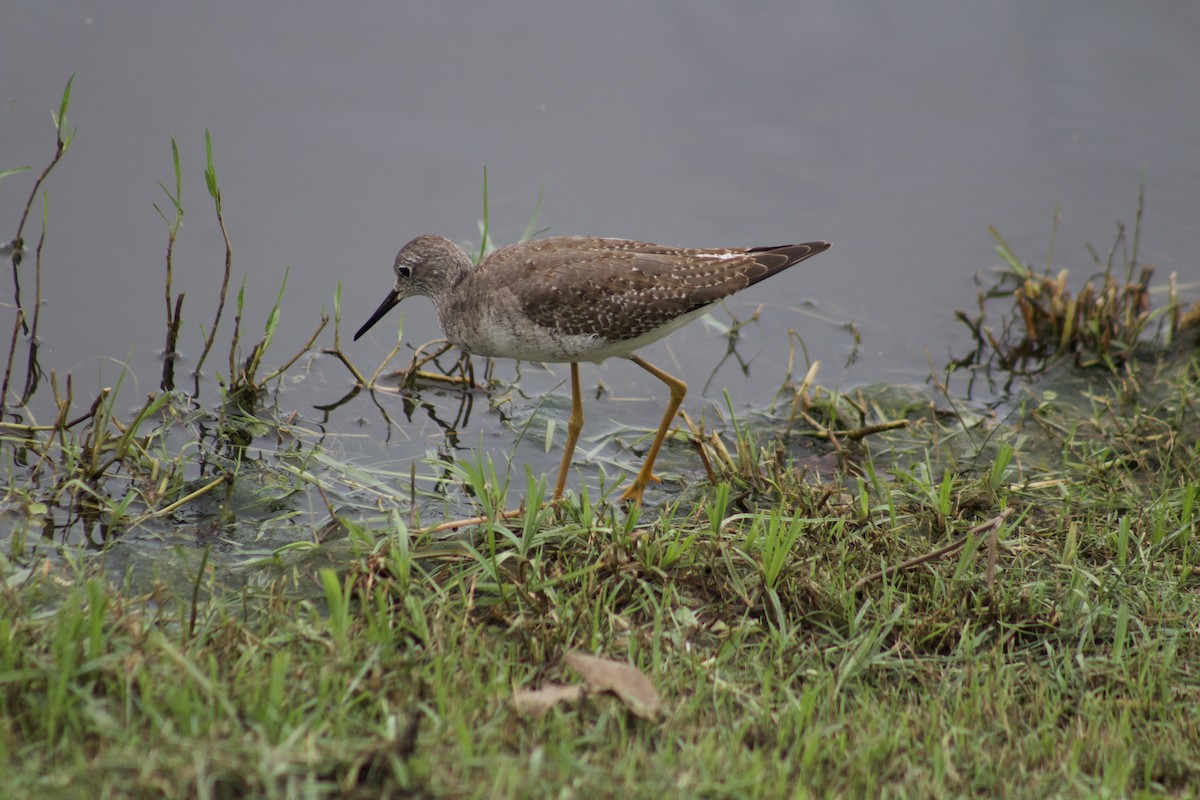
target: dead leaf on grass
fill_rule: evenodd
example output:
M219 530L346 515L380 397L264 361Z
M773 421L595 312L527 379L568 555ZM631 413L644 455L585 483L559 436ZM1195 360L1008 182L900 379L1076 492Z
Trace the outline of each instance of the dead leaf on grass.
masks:
M590 693L612 692L637 716L650 720L656 719L661 709L661 700L657 691L648 677L639 670L625 662L593 656L575 651L564 654L564 662L583 677Z
M564 686L550 683L539 689L519 689L514 692L513 703L518 712L528 716L539 717L555 705L565 702L577 701L584 696L584 688L579 686Z

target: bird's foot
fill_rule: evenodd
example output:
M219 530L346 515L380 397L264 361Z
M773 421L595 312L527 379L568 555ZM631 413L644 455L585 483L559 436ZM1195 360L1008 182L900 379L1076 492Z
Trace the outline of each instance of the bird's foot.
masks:
M641 506L644 492L650 483L661 483L661 478L651 473L645 476L640 473L630 485L619 497L618 501L622 503L633 503Z

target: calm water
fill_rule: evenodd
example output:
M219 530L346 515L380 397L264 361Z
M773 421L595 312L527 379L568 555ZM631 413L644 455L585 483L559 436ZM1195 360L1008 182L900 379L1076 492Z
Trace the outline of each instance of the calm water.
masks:
M966 11L959 3L607 3L565 8L560 3L160 3L14 3L0 31L0 168L44 164L54 148L50 117L69 74L76 74L70 122L79 129L76 144L51 180L42 326L43 366L76 375L77 389L112 383L129 354L138 383L128 405L156 386L165 312L162 288L166 228L153 209L171 175L169 135L177 136L183 155L185 220L177 251L177 289L187 291L183 354L194 359L219 286L223 252L203 180L205 128L212 130L237 276L247 275L247 326L257 333L288 270L281 337L267 361L282 361L300 346L342 283L345 329L356 330L390 285L390 261L404 241L434 231L466 243L477 241L484 167L488 170L493 239L502 244L518 237L543 191L541 223L553 233L618 236L685 245L762 245L825 238L834 249L728 303L739 318L763 306L762 323L744 330L738 354L751 365L747 377L713 328L698 323L645 351L646 358L682 375L695 388L684 407L695 416L728 387L736 407L764 405L783 379L790 327L801 333L826 385L923 380L928 349L936 364L967 341L952 312L975 302L974 275L998 263L986 226L996 225L1023 258L1042 263L1056 205L1063 211L1055 261L1080 276L1091 270L1084 242L1107 248L1119 220L1132 223L1141 175L1147 192L1143 255L1199 293L1200 265L1193 257L1200 235L1200 5L1171 2L999 2ZM366 434L348 446L349 455L396 469L441 442L441 429L423 412L385 435L378 411L361 395L332 416L328 426ZM589 434L615 419L643 426L657 423L663 391L630 364L583 369L587 396L601 383L607 395L588 406ZM282 399L308 418L351 386L348 374L327 358L308 380L289 386ZM9 238L33 178L25 172L0 183L0 237ZM481 398L462 437L504 451L511 439ZM346 351L369 373L387 351L396 322L391 318ZM416 345L439 334L428 302L405 303L405 338ZM568 370L526 368L520 386L531 395L559 386ZM556 461L532 441L520 454L551 473ZM846 369L852 321L863 333L858 361ZM396 399L379 401L403 421Z

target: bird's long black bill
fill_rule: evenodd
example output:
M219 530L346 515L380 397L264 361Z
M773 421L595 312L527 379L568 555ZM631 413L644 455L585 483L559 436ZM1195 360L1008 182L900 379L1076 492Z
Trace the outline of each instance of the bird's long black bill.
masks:
M381 304L365 323L355 334L353 338L356 342L362 336L396 305L400 302L396 291L392 289Z

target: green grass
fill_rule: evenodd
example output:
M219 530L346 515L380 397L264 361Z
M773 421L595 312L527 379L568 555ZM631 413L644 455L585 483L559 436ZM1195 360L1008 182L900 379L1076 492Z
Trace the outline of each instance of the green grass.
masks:
M726 484L711 488L699 507L647 512L636 526L612 510L568 504L557 518L547 512L446 537L411 531L396 513L318 547L281 551L240 578L182 551L174 555L192 580L164 580L139 591L112 582L102 558L34 561L25 572L9 568L0 615L0 748L12 797L108 791L112 796L543 796L564 791L575 796L999 795L1089 797L1193 793L1200 768L1197 565L1194 416L1138 450L1139 463L1117 462L1114 453L1131 451L1130 431L1172 419L1177 401L1197 396L1195 364L1162 364L1154 393L1171 399L1120 417L1095 400L1055 409L1054 431L1068 430L1057 467L1022 465L1022 452L953 477L932 467L934 448L872 446L896 461L889 474L880 463L851 491L793 495L758 509L737 509ZM628 660L653 678L667 709L658 723L634 718L616 699L600 696L529 719L511 707L513 689L576 680L560 659L572 649ZM948 557L905 570L885 570L937 548L1004 507L1016 510L998 530L993 578L988 580L988 538L980 533ZM1043 401L993 437L1026 442L1052 412Z
M787 379L772 414L729 419L721 431L688 430L713 482L628 515L585 489L556 508L541 508L546 476L500 472L483 450L449 465L439 456L408 475L387 475L339 459L335 438L291 421L280 382L299 356L268 372L264 360L285 297L278 297L259 342L242 351L244 297L239 293L220 401L213 410L175 388L173 371L137 412L121 414L120 383L87 401L56 376L42 386L57 413L43 424L2 422L0 440L6 487L0 511L0 783L5 797L934 797L1193 797L1200 785L1200 538L1200 429L1194 323L1175 299L1152 311L1140 273L1115 271L1073 301L1064 275L1037 275L1001 246L1006 268L969 324L978 348L925 388L869 387L844 395ZM615 697L593 694L531 718L512 704L515 690L580 682L562 658L572 650L629 662L652 680L664 703L658 719L638 718ZM332 352L360 390L376 383L338 347L336 294ZM172 243L183 211L176 148L168 226ZM1010 388L985 401L951 390L963 380ZM789 447L802 435L820 438L825 456L797 460ZM10 350L6 406L19 404L20 352ZM461 500L481 517L469 526L438 528ZM167 266L168 341L177 338L180 299L172 294ZM503 517L510 483L531 501L521 513ZM206 176L218 216L221 199L209 141ZM404 381L437 379L415 355ZM477 380L460 361L446 386ZM69 86L55 124L63 136ZM208 353L218 319L202 335ZM999 329L985 320L1000 305Z
M1000 532L996 582L987 587L982 541L949 558L852 589L861 578L933 546L941 508L927 499L938 485L912 478L865 489L870 513L860 517L854 498L822 517L734 514L714 533L711 519L682 511L633 529L604 514L586 527L570 520L435 543L399 524L290 557L234 590L211 567L197 572L200 602L187 582L136 593L106 581L102 562L42 562L18 582L10 579L0 617L0 740L12 797L106 790L114 796L304 796L312 794L526 797L568 792L577 796L976 794L1080 796L1191 792L1200 764L1195 708L1198 697L1196 487L1161 484L1118 497L1086 480L1072 488L1006 488L1022 515ZM513 688L574 680L560 660L568 648L605 654L633 662L655 681L668 709L658 724L633 718L615 699L600 697L529 720L510 707ZM955 503L988 491L986 474L954 494ZM979 518L981 509L952 508L948 526Z

